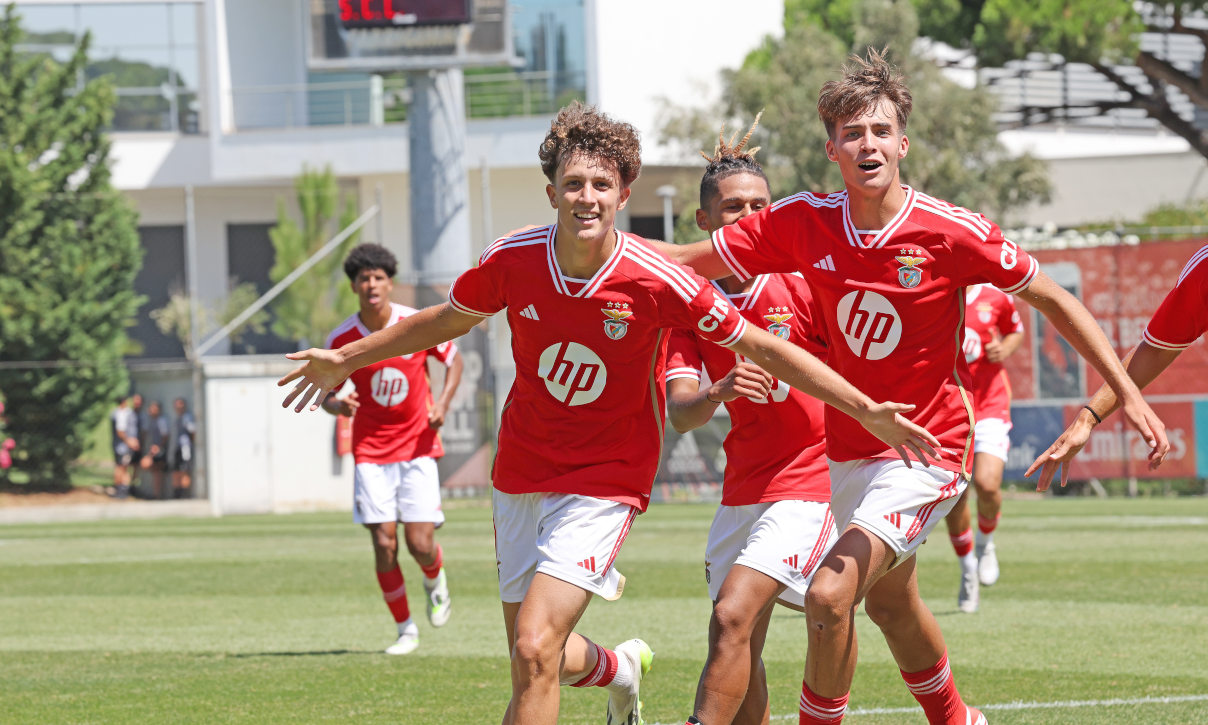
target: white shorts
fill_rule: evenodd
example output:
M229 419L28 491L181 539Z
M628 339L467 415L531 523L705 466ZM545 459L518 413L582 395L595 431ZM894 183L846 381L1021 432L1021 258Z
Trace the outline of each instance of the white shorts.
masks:
M441 494L436 461L429 457L421 457L414 460L387 464L359 463L355 465L354 486L354 522L361 524L372 524L401 521L405 523L432 522L439 527L445 520L441 505Z
M610 600L618 599L623 592L624 578L613 564L638 512L634 506L586 496L556 493L509 494L493 489L492 498L500 597L504 603L522 602L536 572L543 573Z
M1006 462L1010 444L1009 435L1012 425L1010 421L997 418L989 418L976 421L974 433L975 433L974 453L986 453L994 456Z
M965 477L935 466L925 467L918 463L909 468L899 459L868 459L846 462L829 461L832 493L831 506L839 532L844 531L850 523L868 531L884 541L896 552L894 567L907 560L926 539L931 531L950 511L968 485Z
M799 609L804 606L804 596L815 569L838 537L833 517L828 503L793 500L737 506L719 506L710 529L705 558L705 575L710 598L717 602L722 585L732 566L739 564L760 572L787 586L778 598L788 605Z

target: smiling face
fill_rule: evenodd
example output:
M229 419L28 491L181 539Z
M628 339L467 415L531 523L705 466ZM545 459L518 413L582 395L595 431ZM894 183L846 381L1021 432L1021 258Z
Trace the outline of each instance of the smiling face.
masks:
M907 154L909 141L900 125L896 108L888 100L880 99L870 108L838 125L826 143L827 157L838 164L847 190L868 195L883 193L899 184L899 163Z
M392 278L383 270L378 268L367 268L359 271L351 284L352 290L357 296L361 308L361 312L367 315L373 312L384 310L390 306L390 296L393 286Z
M764 208L770 204L770 190L766 179L751 173L739 172L723 178L717 182L717 193L707 200L706 207L696 210L696 221L700 229L711 233L748 215Z
M614 226L617 211L624 208L631 190L622 184L615 164L604 159L582 154L572 154L559 164L553 183L545 187L551 205L557 212L560 238L573 238L576 242L602 244L606 242Z

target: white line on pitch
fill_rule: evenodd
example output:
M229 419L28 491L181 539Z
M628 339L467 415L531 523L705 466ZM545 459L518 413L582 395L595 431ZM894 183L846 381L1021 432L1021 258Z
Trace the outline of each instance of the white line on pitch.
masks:
M1077 708L1161 704L1208 701L1208 694L1198 694L1124 699L1082 700L1043 702L1020 702L980 705L976 706L983 711L991 711ZM848 711L847 715L905 714L922 711L918 705L911 707L887 708L855 708ZM770 720L793 720L799 716L795 713L790 715L771 716ZM681 725L677 723L656 723L653 725Z

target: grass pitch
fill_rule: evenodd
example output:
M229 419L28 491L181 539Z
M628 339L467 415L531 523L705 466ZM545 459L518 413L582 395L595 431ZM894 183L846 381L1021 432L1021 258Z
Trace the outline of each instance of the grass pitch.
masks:
M373 577L370 537L345 514L302 515L0 527L0 723L141 723L285 722L498 723L510 691L489 514L485 507L452 508L438 537L445 549L454 608L449 626L433 630L422 616L420 573L412 560L402 563L421 631L421 647L414 655L393 658L380 653L396 634ZM984 706L991 723L1208 723L1208 498L1132 500L1008 500L998 536L1002 581L983 593L981 613L956 613L957 565L942 529L920 553L921 590L944 630L958 684L968 702ZM643 690L647 723L682 723L689 713L705 651L708 612L701 561L712 506L658 505L637 521L618 562L629 581L622 601L593 601L578 631L607 645L642 635L658 653ZM878 633L863 615L859 616L860 658L847 721L854 724L925 723ZM804 616L779 608L765 653L775 721L795 722L804 653ZM562 688L562 723L603 722L604 691Z

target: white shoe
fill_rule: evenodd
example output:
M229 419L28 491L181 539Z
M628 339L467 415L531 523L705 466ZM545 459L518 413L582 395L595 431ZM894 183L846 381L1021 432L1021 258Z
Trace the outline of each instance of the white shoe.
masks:
M442 567L434 583L430 585L426 576L423 580L424 589L427 596L427 615L430 622L434 627L440 627L445 625L449 619L451 612L451 602L444 568Z
M417 628L412 627L407 629L400 634L396 642L385 650L385 653L391 655L404 655L413 652L418 646L419 637Z
M958 594L958 608L961 612L970 613L976 612L979 607L979 583L977 565L977 560L971 556L962 557L961 564L962 572L960 588Z
M987 543L976 552L978 561L978 577L981 585L987 586L991 586L998 581L1000 572L994 543L992 541Z
M651 668L654 654L649 645L642 640L635 638L616 646L615 651L618 657L625 657L632 667L633 677L632 685L622 693L610 691L606 717L606 725L643 725L639 695L641 681Z
M988 725L986 717L978 709L966 706L966 721L967 725Z

